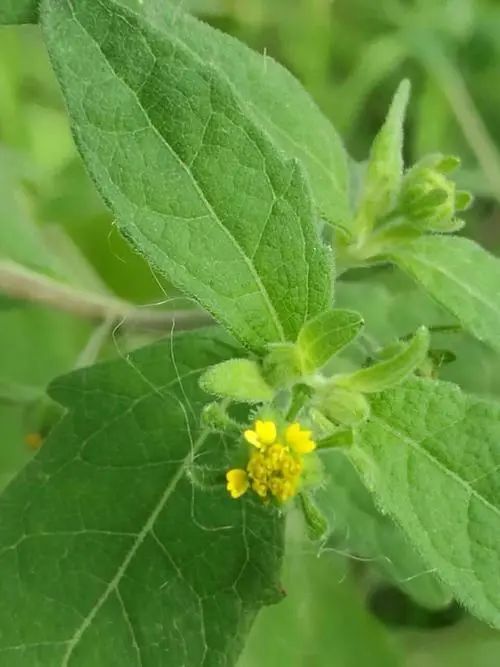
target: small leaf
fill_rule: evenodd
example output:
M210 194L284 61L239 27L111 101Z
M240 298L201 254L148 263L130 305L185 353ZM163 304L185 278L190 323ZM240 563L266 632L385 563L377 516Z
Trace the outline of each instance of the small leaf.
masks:
M403 171L403 126L410 93L410 85L408 80L403 80L399 86L395 94L383 126L373 141L361 196L356 224L361 231L369 231L375 222L387 214L394 206L401 186Z
M298 352L301 362L303 373L310 373L322 367L336 354L347 345L352 342L361 330L364 324L362 316L354 311L337 309L324 312L304 325L299 333L297 341Z
M405 349L391 358L350 374L334 376L333 383L354 391L369 393L378 392L402 382L406 378L417 368L426 357L429 346L429 332L423 325L416 333L412 340L406 345Z
M331 256L318 237L315 207L300 163L285 157L255 116L242 105L220 64L198 54L180 28L180 15L167 5L161 31L113 0L103 3L98 0L43 0L41 16L44 36L67 102L77 143L90 173L116 217L118 227L131 243L178 287L193 296L243 342L261 353L269 343L295 341L303 323L324 310L331 302Z
M282 557L283 521L275 510L244 498L234 502L221 484L207 492L191 482L190 469L194 461L206 470L224 465L230 441L200 427L200 415L207 398L198 385L199 376L207 367L234 355L237 351L227 338L213 329L182 334L135 352L126 358L75 372L52 383L50 393L69 409L37 454L0 497L0 597L0 648L3 664L106 667L113 665L234 665L246 635L260 606L282 599L278 577Z
M397 388L372 397L370 420L359 429L357 443L350 453L367 486L372 490L380 507L394 518L427 565L447 584L457 599L479 618L496 627L500 627L500 590L498 586L500 553L500 405L464 395L456 385L414 378Z
M498 350L500 346L500 260L469 239L458 237L448 237L432 235L392 248L390 255L393 261L425 288L431 296L455 315L465 328L480 340L489 344Z
M231 359L211 367L200 377L200 387L208 393L238 401L250 403L269 401L273 398L274 392L264 379L259 366L256 362L246 359Z

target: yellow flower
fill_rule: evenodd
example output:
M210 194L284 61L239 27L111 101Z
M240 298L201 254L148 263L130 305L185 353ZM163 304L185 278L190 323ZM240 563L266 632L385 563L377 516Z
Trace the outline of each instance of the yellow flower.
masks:
M242 469L232 469L226 472L226 477L227 483L226 487L233 498L238 498L244 494L249 487L248 477L246 471Z
M276 441L277 433L276 424L272 421L265 421L257 420L253 430L249 429L244 432L244 436L247 441L248 442L259 449L264 446L270 445Z
M311 439L312 431L302 430L299 423L293 423L286 428L285 435L285 439L290 448L298 454L306 454L312 452L316 447L316 443Z
M275 422L257 420L253 428L244 432L245 439L256 448L252 450L245 470L241 469L232 469L226 473L227 483L227 488L233 498L238 498L250 488L267 503L270 497L283 504L295 495L300 487L302 471L304 467L303 456L313 451L317 445L311 438L311 431L302 430L300 424L296 423L288 426L284 432L286 446L277 441L278 434Z

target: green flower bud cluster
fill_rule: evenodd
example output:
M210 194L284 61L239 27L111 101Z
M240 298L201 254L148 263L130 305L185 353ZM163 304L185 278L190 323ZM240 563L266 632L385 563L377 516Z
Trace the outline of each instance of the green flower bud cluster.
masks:
M447 175L459 166L459 160L451 156L429 155L412 167L404 176L397 207L400 214L408 221L423 231L439 232L444 233L455 232L463 227L464 221L456 217L456 212L467 209L473 199L468 192L457 190L455 184Z

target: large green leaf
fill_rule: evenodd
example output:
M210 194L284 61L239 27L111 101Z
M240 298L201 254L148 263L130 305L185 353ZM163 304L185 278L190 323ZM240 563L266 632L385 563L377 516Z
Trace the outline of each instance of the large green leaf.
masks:
M193 466L220 464L231 443L200 428L200 412L208 397L198 388L198 377L207 367L234 354L234 348L224 337L209 331L182 335L145 348L124 359L80 371L55 381L50 393L70 410L37 455L6 490L0 500L0 628L1 662L16 667L38 664L107 667L130 665L233 665L244 637L260 605L278 600L281 595L277 579L282 551L282 522L274 510L250 499L242 502L230 499L223 486L204 490L191 483Z
M429 568L409 543L403 532L387 514L383 514L378 510L370 493L364 485L349 459L341 452L337 451L323 457L323 462L328 475L328 483L316 494L316 500L324 515L328 517L332 532L332 538L338 550L342 550L366 560L421 605L430 608L439 608L449 603L451 598L449 591L436 579Z
M265 130L277 145L290 157L299 159L308 173L317 205L329 221L344 222L350 217L350 207L348 201L348 180L347 155L335 130L296 79L272 58L255 52L233 37L212 28L184 12L185 4L179 0L119 0L120 4L131 6L148 19L152 25L171 33L173 29L178 38L201 57L214 64L233 86L240 102L245 109Z
M391 254L394 261L424 287L433 297L450 311L459 319L463 326L480 340L500 350L500 261L474 242L466 238L432 235L398 246Z
M287 161L245 111L218 65L198 55L178 33L174 21L158 32L142 18L111 1L105 4L96 0L46 0L42 4L42 26L53 62L65 94L76 138L88 168L105 199L111 204L120 228L139 250L177 285L194 296L245 343L259 350L268 342L293 340L306 319L322 311L331 299L329 257L317 234L311 195L298 162Z
M0 25L11 24L15 24L36 23L38 16L38 12L37 10L38 4L37 0L2 0L0 7Z
M370 421L359 430L357 445L350 451L368 487L372 489L382 509L391 514L427 563L450 588L454 595L476 615L491 624L500 627L500 590L497 584L500 576L500 408L498 404L466 396L453 384L415 379L398 388L373 397Z

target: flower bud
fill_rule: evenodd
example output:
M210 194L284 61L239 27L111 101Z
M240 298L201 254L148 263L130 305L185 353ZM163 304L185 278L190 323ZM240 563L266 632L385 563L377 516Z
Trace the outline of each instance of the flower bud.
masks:
M398 204L398 208L406 218L421 229L439 232L454 232L463 227L464 222L456 217L456 211L465 209L470 205L472 198L469 193L462 191L457 191L455 183L445 175L458 165L458 161L451 156L431 155L424 159L409 170L404 178Z

